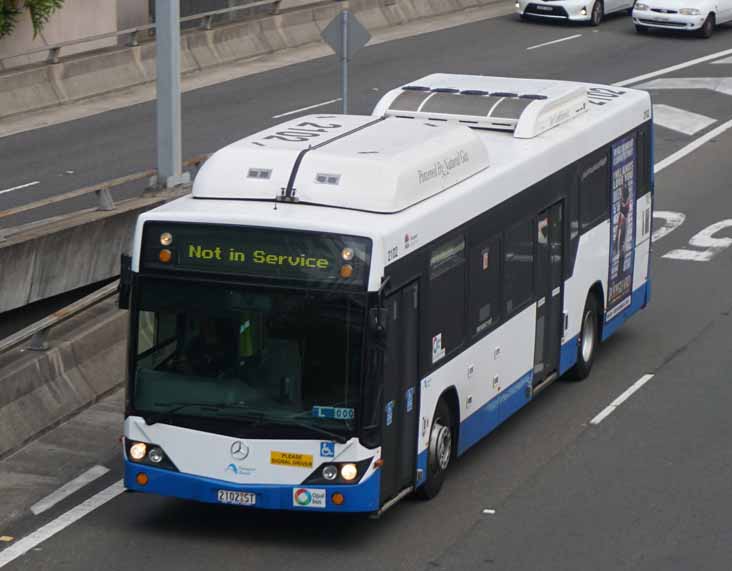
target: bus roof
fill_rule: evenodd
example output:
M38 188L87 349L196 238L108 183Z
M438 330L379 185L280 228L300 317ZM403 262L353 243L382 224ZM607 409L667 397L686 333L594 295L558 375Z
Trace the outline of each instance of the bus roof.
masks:
M644 91L571 82L434 74L386 93L377 105L372 116L310 115L294 119L226 146L205 162L194 183L193 194L143 214L140 220L163 220L288 228L358 235L386 242L404 239L405 231L419 233L422 244L498 204L651 119L651 97ZM478 110L486 109L481 98L493 98L493 120L508 119L494 114L505 101L511 102L512 125L468 127ZM404 93L430 96L436 107L420 104L407 111ZM508 115L509 106L498 114Z

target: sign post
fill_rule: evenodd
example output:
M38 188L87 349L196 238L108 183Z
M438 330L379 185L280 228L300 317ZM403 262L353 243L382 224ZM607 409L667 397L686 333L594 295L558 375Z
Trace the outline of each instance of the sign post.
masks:
M180 74L180 43L179 0L156 0L155 8L156 30L156 77L157 99L156 104L157 126L157 166L158 170L157 181L158 185L168 188L189 182L190 178L189 173L182 173L181 144L181 97Z
M364 26L350 13L348 0L341 1L342 10L321 33L321 37L334 51L339 58L341 74L341 88L342 114L348 114L348 64L354 54L370 40L371 36Z

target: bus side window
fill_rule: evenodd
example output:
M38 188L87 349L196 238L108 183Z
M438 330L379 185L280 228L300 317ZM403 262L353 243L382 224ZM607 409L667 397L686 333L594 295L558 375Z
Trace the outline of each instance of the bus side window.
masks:
M430 257L427 320L430 342L429 355L431 355L431 365L435 365L463 344L465 324L465 238L461 235L444 242L433 250Z
M500 239L497 235L488 240L471 248L469 272L469 323L472 336L476 336L495 327L500 321L501 308L500 293L501 280L500 271L501 262Z
M603 149L591 155L581 163L579 180L580 192L580 216L581 228L583 232L589 230L599 222L608 218L610 197L609 162L607 149Z
M650 191L650 140L649 127L645 125L638 130L637 143L637 163L636 170L637 174L636 199L646 194Z
M533 219L526 219L514 225L506 232L504 244L504 268L503 291L504 306L507 316L518 310L533 298L534 292L534 264Z

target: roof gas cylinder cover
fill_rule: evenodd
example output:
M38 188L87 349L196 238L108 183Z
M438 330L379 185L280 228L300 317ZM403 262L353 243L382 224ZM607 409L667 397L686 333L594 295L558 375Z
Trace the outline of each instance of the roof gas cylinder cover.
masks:
M376 212L397 212L438 193L489 167L488 151L480 137L468 127L452 123L430 124L426 121L391 117L361 129L337 141L307 153L304 157L297 176L297 195L301 201ZM331 173L340 177L338 185L318 184L319 173Z

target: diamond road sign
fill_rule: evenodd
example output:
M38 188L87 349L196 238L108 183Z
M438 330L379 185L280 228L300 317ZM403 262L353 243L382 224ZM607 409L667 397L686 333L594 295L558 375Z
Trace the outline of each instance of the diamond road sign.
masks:
M347 25L348 25L347 36L346 57L350 60L356 52L367 44L371 37L367 29L358 21L356 17L348 12ZM335 52L339 57L343 57L343 21L342 23L343 13L338 13L320 35L325 41Z

